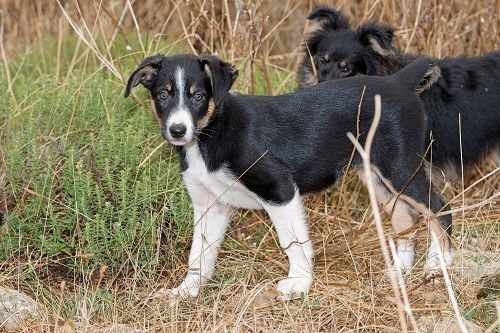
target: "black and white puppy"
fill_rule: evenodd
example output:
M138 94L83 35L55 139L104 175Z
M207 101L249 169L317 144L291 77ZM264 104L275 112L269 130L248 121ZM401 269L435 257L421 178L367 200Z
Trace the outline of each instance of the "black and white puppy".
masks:
M434 59L443 74L436 84L421 93L428 117L428 131L426 145L430 144L430 130L434 141L432 145L432 163L443 170L447 177L456 178L463 162L464 167L469 167L478 162L486 155L500 149L500 51L482 57ZM311 22L311 28L306 39L303 59L297 73L299 88L309 87L318 83L362 74L382 76L394 73L411 63L418 56L401 52L393 46L394 29L390 27L371 23L363 24L356 30L351 29L348 19L341 13L329 7L322 6L313 10L308 17ZM461 129L458 123L460 114Z
M371 160L379 175L374 179L378 190L378 201L385 202L387 211L392 213L392 223L396 233L400 233L417 223L417 216L411 205L421 206L427 215L445 208L444 200L435 189L429 190L425 172L418 167L425 150L424 137L425 117L421 102L414 92L420 81L435 70L428 59L421 59L395 75L386 77L358 77L321 84L295 93L278 96L253 96L234 93L230 89L237 76L237 71L229 64L213 56L202 58L192 55L177 55L169 57L157 55L145 59L131 76L126 87L125 98L129 95L132 88L140 83L150 90L159 120L163 137L178 150L183 178L192 201L195 225L187 276L181 284L168 292L185 297L197 297L201 285L212 276L219 247L229 224L232 208L265 209L275 226L280 245L289 257L290 267L288 277L280 281L277 286L282 299L294 298L308 292L313 280L313 250L303 209L301 195L322 190L333 184L345 171L354 147L346 135L347 132L358 133L362 145L373 119L375 94L381 94L383 106L382 115L372 149ZM429 270L437 268L437 246L441 246L448 261L451 260L449 237L452 218L448 215L431 224L441 239L440 244L431 244L426 265ZM413 266L414 244L402 234L398 244L398 256L405 268ZM366 89L358 124L356 111L364 85ZM359 155L355 155L352 165L358 171L362 161ZM386 188L388 184L403 194L397 198Z

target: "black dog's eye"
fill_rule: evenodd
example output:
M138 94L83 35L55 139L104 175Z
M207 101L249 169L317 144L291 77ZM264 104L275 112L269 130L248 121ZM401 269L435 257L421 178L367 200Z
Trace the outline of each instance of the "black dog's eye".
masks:
M324 56L320 56L320 62L323 64L325 64L329 62L329 56L327 55L322 55Z
M197 92L197 93L194 94L193 97L196 102L200 102L204 100L205 99L205 95L202 93Z
M347 74L351 72L351 69L348 67L346 66L342 68L342 72L345 74Z
M161 100L167 100L169 96L167 92L166 91L162 91L158 94L158 98Z

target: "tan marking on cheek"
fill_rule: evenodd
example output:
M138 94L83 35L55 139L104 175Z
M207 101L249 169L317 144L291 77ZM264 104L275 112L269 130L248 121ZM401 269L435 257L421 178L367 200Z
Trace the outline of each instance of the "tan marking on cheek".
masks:
M172 86L170 83L166 85L166 91L170 93L172 90Z
M189 90L190 95L194 95L195 91L196 93L197 87L193 85L193 86L190 87Z
M317 84L318 82L316 72L316 68L313 57L310 52L306 44L304 52L301 53L300 57L300 66L297 72L297 81L300 88L309 87ZM308 61L311 67L306 66Z
M306 75L302 83L303 83L304 86L307 87L315 85L319 83L318 78L312 73L308 73L310 74Z
M202 129L207 126L210 120L210 119L214 113L215 109L215 103L213 99L214 98L210 98L207 108L208 108L207 113L201 118L197 120L197 127L198 129Z
M317 77L312 69L306 66L303 66L299 69L297 78L298 80L299 86L303 88L313 86L319 83Z

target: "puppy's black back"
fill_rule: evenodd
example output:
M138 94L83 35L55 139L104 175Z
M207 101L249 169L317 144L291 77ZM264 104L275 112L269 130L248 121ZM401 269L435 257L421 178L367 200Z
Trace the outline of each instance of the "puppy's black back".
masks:
M401 82L399 76L383 78L366 76L328 82L294 93L275 97L230 95L224 99L222 117L213 128L206 129L210 135L199 138L211 153L204 156L209 165L217 166L223 163L236 175L244 174L241 180L250 188L277 188L267 183L277 178L292 179L302 193L318 191L332 184L342 173L353 151L353 146L347 136L348 131L358 136L362 145L373 120L375 94L381 94L383 111L382 116L373 145L372 160L384 173L391 173L410 164L413 169L417 166L424 151L424 139L422 134L425 129L425 117L422 104L411 89ZM293 196L293 188L267 194L277 201L286 201L286 195ZM424 74L428 69L429 61L422 60L415 68L410 66L409 70ZM386 151L392 151L399 156L408 156L403 160L390 159ZM366 88L358 123L357 109L365 86ZM223 137L213 141L214 133L222 133ZM359 165L360 160L357 154L353 165ZM247 170L257 159L258 164ZM240 148L245 147L245 153L241 154ZM411 177L402 172L400 177Z

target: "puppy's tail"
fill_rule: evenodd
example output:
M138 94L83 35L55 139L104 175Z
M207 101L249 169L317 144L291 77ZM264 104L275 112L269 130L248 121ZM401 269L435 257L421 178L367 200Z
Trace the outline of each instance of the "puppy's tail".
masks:
M418 95L432 87L437 82L441 75L441 71L437 64L432 59L424 57L419 57L402 69L393 75L396 80L403 84Z

